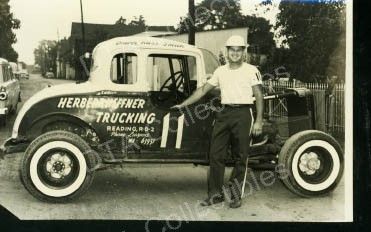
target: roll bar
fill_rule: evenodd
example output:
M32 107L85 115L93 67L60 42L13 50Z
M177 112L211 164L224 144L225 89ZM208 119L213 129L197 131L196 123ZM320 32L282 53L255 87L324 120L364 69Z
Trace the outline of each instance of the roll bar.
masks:
M288 88L281 92L272 93L264 96L264 100L278 99L287 97L291 96L304 97L311 96L312 94L310 90L306 88ZM253 97L253 98L255 102L255 97Z

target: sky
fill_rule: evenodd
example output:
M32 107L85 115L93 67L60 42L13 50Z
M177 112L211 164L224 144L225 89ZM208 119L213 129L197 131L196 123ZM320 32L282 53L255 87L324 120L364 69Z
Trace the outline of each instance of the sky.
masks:
M15 31L18 41L13 46L19 55L19 61L23 61L29 64L34 64L34 58L33 51L38 45L39 41L46 39L49 40L58 40L58 34L60 39L69 37L71 29L71 22L80 22L80 7L79 0L10 0L9 4L13 13L21 22L21 28ZM133 1L127 0L83 0L84 20L87 23L92 23L113 24L121 15L129 21L135 16L143 15L148 25L167 25L176 26L180 18L188 13L188 0L137 0ZM241 0L242 12L245 14L251 14L255 13L259 16L267 17L274 24L277 9L272 10L268 15L261 12L254 12L255 4L259 3L259 0ZM197 4L201 0L195 0Z

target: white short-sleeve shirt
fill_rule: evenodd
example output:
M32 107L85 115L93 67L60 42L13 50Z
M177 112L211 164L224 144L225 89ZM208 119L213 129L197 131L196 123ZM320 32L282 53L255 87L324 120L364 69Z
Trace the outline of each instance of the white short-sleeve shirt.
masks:
M252 86L262 84L261 75L259 71L255 66L245 63L243 63L242 66L237 69L230 69L229 65L227 64L216 69L211 79L207 80L209 84L220 87L221 93L221 104L253 104L253 95Z

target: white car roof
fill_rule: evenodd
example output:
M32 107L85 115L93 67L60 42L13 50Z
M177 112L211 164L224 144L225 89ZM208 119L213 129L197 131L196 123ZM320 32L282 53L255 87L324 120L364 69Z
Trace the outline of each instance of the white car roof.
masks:
M167 39L150 37L131 36L129 37L119 37L108 40L100 43L94 48L93 55L94 67L91 71L89 80L95 82L105 82L108 80L102 77L107 76L110 71L112 58L115 53L124 52L133 52L139 54L145 50L150 50L162 52L174 51L174 53L181 54L182 52L196 54L202 56L201 50L194 46L187 44Z
M136 49L140 50L141 49L156 49L188 51L198 53L199 49L192 45L171 40L161 38L149 37L132 36L128 37L119 37L115 38L99 43L94 50L95 53L99 53L103 50L111 50L118 49L124 47L129 47L134 50Z

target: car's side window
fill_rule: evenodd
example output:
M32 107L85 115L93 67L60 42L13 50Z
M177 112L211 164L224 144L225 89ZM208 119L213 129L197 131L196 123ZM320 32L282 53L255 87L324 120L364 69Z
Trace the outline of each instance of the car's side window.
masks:
M126 85L135 84L137 81L137 64L138 62L137 55L133 53L121 53L114 56L111 63L111 68L110 75L111 81L117 84L128 84Z
M13 75L10 65L8 68L8 74L9 78L8 76L9 80L13 80L14 78L13 79Z
M0 65L0 83L4 82L4 77L2 67L2 65Z
M196 57L192 56L176 56L157 54L153 54L148 57L147 66L147 82L149 86L151 91L156 91L169 92L176 89L179 92L185 93L184 85L189 86L197 86L197 64ZM189 90L192 92L192 88Z
M220 65L218 60L214 54L209 51L205 49L199 49L202 51L204 59L205 66L205 70L206 74L210 75L214 73L214 72Z
M180 103L189 96L193 92L197 85L197 66L196 57L192 56L182 55L154 54L150 54L147 59L146 77L148 86L153 95L160 102L162 106L167 106L176 103Z
M174 80L170 80L173 74L178 74L179 76L182 72L181 67L181 59L174 57L168 57L160 55L151 55L148 60L147 66L148 66L147 78L151 91L160 91L161 87L168 81L170 85ZM162 90L169 93L170 89L166 88ZM178 80L181 81L183 80Z
M7 82L8 80L8 74L6 65L2 65L2 70L3 82Z

